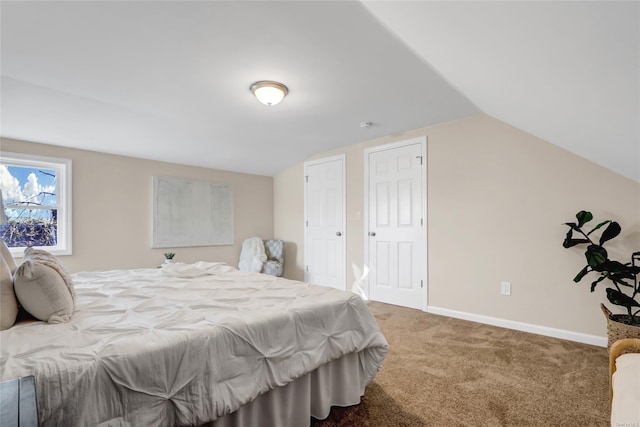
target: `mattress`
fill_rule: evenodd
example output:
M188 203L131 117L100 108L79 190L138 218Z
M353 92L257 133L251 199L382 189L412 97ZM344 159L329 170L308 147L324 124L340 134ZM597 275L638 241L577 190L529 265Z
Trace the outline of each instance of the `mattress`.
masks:
M354 376L361 394L380 368L386 356L388 345L374 318L361 298L352 293L261 274L241 272L222 263L198 263L190 265L175 264L169 268L86 272L73 275L76 293L76 310L70 323L22 322L0 333L0 373L2 381L29 375L35 376L41 426L83 426L200 425L229 414L272 389L284 386L330 362L352 353L359 358L359 372Z

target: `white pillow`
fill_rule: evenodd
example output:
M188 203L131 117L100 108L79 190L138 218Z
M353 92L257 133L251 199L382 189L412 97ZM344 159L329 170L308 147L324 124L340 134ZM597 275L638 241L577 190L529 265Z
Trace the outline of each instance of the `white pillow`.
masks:
M44 250L29 247L24 250L25 257L22 260L35 260L55 270L63 279L73 299L75 300L75 291L71 277L59 259L50 253Z
M2 255L2 257L5 261L12 275L14 274L17 267L16 263L11 253L4 240L1 241L0 251Z
M18 303L14 292L13 279L10 268L3 256L0 259L0 330L8 329L15 324L18 311Z
M43 251L32 251L26 250L24 259L21 265L17 268L14 279L15 294L21 306L29 313L38 319L52 323L60 323L69 321L74 310L74 300L73 285L69 278L64 278L59 267L51 260L46 258L41 252L53 256ZM61 265L54 256L55 261Z

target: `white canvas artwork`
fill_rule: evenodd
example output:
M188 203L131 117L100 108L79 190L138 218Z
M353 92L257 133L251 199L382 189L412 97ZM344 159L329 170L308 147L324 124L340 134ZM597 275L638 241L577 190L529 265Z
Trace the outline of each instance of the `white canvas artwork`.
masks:
M233 200L233 190L231 185L166 177L153 177L153 235L152 248L161 248L201 246L229 245L234 243Z

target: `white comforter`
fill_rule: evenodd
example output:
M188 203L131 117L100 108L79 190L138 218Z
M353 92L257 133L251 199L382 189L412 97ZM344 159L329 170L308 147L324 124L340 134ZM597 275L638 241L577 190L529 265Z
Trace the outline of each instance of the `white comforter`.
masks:
M272 388L283 385L327 362L357 351L361 360L362 392L380 368L389 347L365 303L356 294L255 273L245 273L223 264L201 263L197 265L174 265L165 269L124 270L75 274L76 310L70 323L24 322L0 333L0 371L2 381L28 375L35 375L41 426L118 426L197 425L231 412Z

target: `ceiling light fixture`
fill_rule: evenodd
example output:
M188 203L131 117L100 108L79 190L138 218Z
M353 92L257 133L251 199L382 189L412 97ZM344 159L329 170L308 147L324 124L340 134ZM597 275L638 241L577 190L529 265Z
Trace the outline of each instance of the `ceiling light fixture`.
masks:
M288 88L283 84L273 81L259 81L251 85L250 89L256 98L262 103L268 106L272 106L278 104L288 93Z

